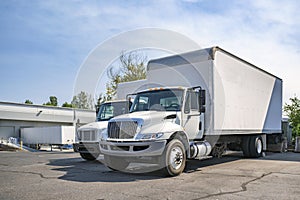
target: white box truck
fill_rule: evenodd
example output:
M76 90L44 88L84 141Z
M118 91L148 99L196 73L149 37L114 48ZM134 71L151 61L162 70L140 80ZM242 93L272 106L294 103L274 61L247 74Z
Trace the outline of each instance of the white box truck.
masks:
M74 151L79 153L82 158L89 161L95 160L100 155L99 142L101 136L101 132L107 127L108 120L118 115L124 114L128 112L128 101L124 100L114 101L109 101L104 103L100 105L99 110L97 114L96 122L91 123L84 125L80 127L76 130L78 142L73 144Z
M129 114L118 116L109 120L107 129L103 134L100 144L100 150L104 155L106 164L112 169L123 170L132 162L150 162L159 164L163 172L171 176L179 175L185 168L186 159L200 159L211 155L220 156L226 149L237 150L242 150L246 157L260 157L267 148L267 143L276 138L280 138L282 133L281 127L282 107L282 80L275 76L236 56L218 47L214 47L149 61L147 68L147 84L156 87L134 93L135 99Z
M58 145L60 146L65 145L69 145L75 142L75 127L73 126L52 126L48 127L42 127L22 128L21 131L21 136L23 143L27 145L27 146L36 147L44 144L51 145Z
M97 114L96 122L90 123L80 127L76 130L78 142L73 144L74 151L79 153L82 158L89 161L95 160L100 154L99 143L102 132L104 130L107 128L108 120L116 116L123 114L128 113L129 109L130 102L126 100L116 100L110 101L101 104L99 110ZM119 84L117 90L117 99L125 99L126 95L131 92L135 92L142 86L146 84L146 80L137 80L139 81L125 82Z

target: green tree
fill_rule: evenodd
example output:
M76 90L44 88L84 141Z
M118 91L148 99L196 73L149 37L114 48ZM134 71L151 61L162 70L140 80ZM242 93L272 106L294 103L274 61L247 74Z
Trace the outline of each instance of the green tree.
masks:
M57 97L53 96L50 96L49 98L50 102L49 100L48 102L43 104L43 105L52 106L57 106L58 104L58 102Z
M284 111L287 115L289 117L289 121L290 121L292 127L293 127L292 131L293 133L293 137L298 136L300 136L300 98L299 100L296 96L292 98L290 98L291 103L289 104L286 103L284 106Z
M33 104L33 102L28 99L25 101L25 104Z
M73 108L73 105L70 103L66 102L62 104L62 108L63 107Z
M97 101L97 102L95 106L96 110L96 113L98 113L100 106L100 105L106 101L106 95L105 97L102 93L98 96Z
M110 100L114 99L116 95L116 91L119 83L132 81L144 79L146 78L146 68L145 66L147 62L147 57L134 51L127 54L123 52L121 53L120 58L120 63L119 67L115 68L111 68L108 72L108 76L110 80L106 85L106 100Z
M87 109L94 109L94 102L90 94L87 93L83 91L80 92L80 93L73 97L73 99L71 103L74 108Z

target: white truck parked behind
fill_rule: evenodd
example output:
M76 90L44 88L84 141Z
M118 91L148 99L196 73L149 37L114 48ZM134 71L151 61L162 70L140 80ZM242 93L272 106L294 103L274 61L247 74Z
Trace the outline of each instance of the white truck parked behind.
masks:
M107 128L108 120L118 115L125 114L128 110L128 104L126 100L120 100L118 101L111 101L101 104L98 112L96 122L90 123L82 126L78 128L77 133L77 138L79 142L73 144L74 151L79 153L82 158L89 161L97 159L100 153L99 145L99 141L101 136L101 131Z
M148 84L156 87L134 93L135 99L129 114L120 115L109 120L107 129L103 134L100 144L100 149L104 156L106 164L112 169L123 170L132 162L149 162L159 164L163 172L171 176L179 175L185 168L186 159L200 159L211 155L220 156L225 149L242 150L246 157L261 157L268 144L275 138L280 138L282 133L281 127L282 107L282 83L281 79L218 47L213 47L187 53L149 61L147 68L147 78Z
M126 100L114 100L101 104L98 112L96 122L90 123L85 125L78 128L77 133L77 138L79 142L73 144L74 151L79 153L82 158L89 161L97 159L100 154L99 143L101 135L101 132L107 128L108 120L116 116L123 114L128 113L129 109L129 105L132 104ZM139 87L145 84L145 80L141 80L135 81L130 82L120 83L117 90L117 99L125 99L127 93L134 92L139 89Z

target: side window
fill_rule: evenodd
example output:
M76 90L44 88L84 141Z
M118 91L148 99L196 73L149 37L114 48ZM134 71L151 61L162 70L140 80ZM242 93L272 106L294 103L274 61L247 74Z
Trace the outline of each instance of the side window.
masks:
M186 114L190 112L190 110L198 110L198 93L193 91L188 91L185 104L184 111Z
M113 117L113 106L109 105L107 106L105 106L102 113L101 118L104 119L111 119L109 118Z
M198 92L191 91L190 93L191 95L191 109L194 110L198 110L199 107L198 102Z
M190 104L190 92L187 92L186 101L185 100L184 111L185 115L186 114L190 113L190 107L191 109Z
M103 109L102 109L100 114L101 114L100 118L103 119L105 119L106 106L104 106Z

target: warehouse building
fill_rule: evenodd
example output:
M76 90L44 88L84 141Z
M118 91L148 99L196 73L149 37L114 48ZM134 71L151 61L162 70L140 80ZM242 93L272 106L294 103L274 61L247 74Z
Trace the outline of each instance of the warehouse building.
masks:
M21 138L21 128L36 127L63 126L80 125L96 121L96 112L92 110L87 110L68 108L45 106L35 105L14 103L4 102L0 102L0 139L6 140L10 137Z

